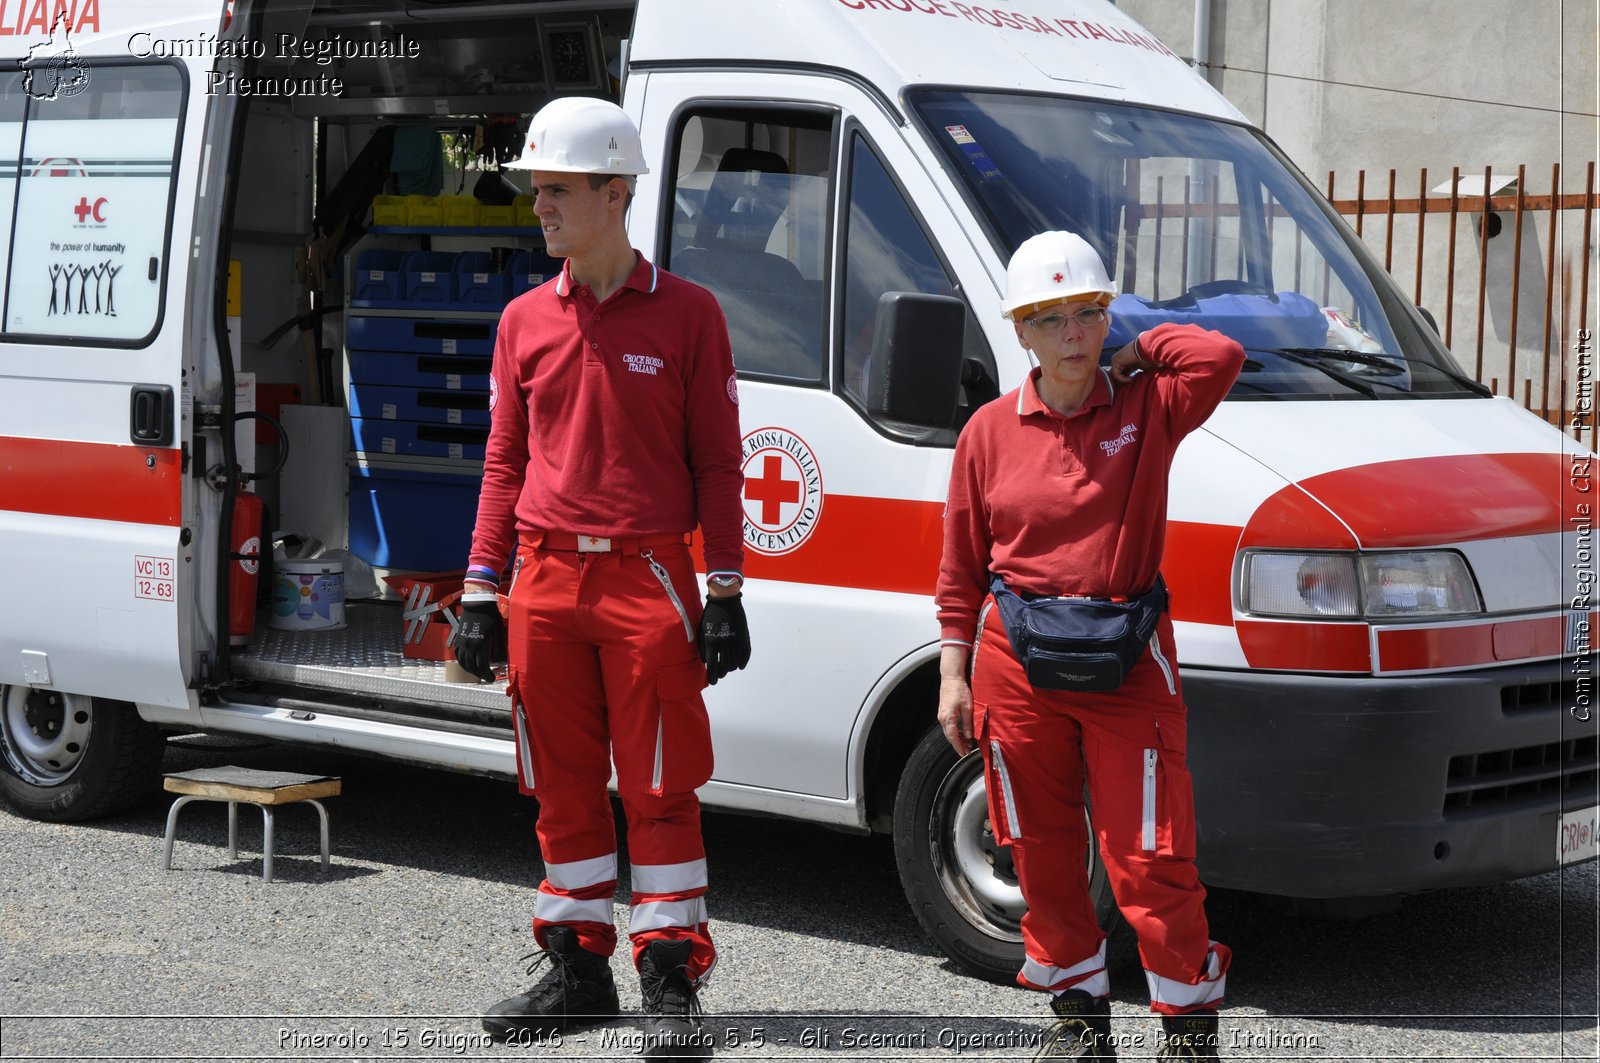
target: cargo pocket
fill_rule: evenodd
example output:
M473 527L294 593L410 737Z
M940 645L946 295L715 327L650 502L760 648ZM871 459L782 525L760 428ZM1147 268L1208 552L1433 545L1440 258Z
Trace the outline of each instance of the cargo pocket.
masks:
M513 670L508 672L506 693L511 702L515 742L515 753L519 791L526 796L533 796L535 792L535 778L532 754L524 708L520 698L517 673Z
M713 760L709 722L701 694L707 683L704 663L697 659L662 669L657 674L657 704L654 752L647 791L654 796L692 791L705 783L711 776Z
M1181 859L1193 860L1195 856L1195 826L1191 777L1187 771L1185 749L1185 728L1181 721L1164 725L1159 720L1155 727L1157 747L1145 751L1147 764L1145 784L1146 817L1142 840L1142 848Z
M990 734L988 705L974 701L973 709L973 733L984 763L984 774L991 829L997 841L1002 844L1009 844L1021 836L1014 793L1000 742Z

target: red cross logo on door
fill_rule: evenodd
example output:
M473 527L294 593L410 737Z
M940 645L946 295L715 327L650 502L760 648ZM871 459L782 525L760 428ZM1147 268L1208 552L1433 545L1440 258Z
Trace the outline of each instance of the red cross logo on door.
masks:
M815 455L805 441L786 429L771 426L747 434L742 441L744 482L743 502L745 543L750 550L773 557L798 549L811 535L819 521L824 499L821 474Z
M753 477L746 473L745 498L761 503L760 523L767 526L775 526L780 523L782 504L799 502L801 495L801 486L799 480L783 478L783 460L779 455L764 455L759 477Z

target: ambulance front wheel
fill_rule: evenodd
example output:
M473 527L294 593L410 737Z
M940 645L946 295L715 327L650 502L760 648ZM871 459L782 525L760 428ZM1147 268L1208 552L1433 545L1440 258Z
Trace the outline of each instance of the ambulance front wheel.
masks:
M135 805L156 791L165 741L164 734L138 716L133 704L14 685L0 687L0 792L16 811L30 818L58 822L73 822L111 814Z
M917 919L936 944L961 968L979 977L1002 984L1013 984L1024 959L1020 920L1026 909L1008 849L998 843L989 822L981 759L976 751L958 758L936 723L916 745L901 776L894 808L894 843L901 881ZM1103 928L1110 934L1120 920L1096 847L1091 843L1085 856L1091 891Z

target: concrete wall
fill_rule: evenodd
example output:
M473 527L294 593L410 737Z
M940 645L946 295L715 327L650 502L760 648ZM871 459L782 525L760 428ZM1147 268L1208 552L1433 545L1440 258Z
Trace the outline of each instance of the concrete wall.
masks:
M1330 169L1353 175L1359 168L1415 174L1423 167L1447 177L1452 166L1480 173L1486 164L1502 172L1523 163L1547 187L1551 164L1561 162L1565 189L1582 191L1584 165L1597 157L1597 5L1595 0L1538 0L1529 4L1492 4L1479 0L1212 0L1211 62L1210 80L1272 137L1320 187ZM1194 6L1206 0L1118 0L1118 5L1182 56L1194 55Z
M1329 171L1336 173L1335 199L1355 198L1358 171L1365 169L1367 198L1387 194L1389 169L1396 170L1396 196L1414 199L1423 167L1430 190L1448 182L1453 166L1481 181L1485 165L1493 168L1497 182L1526 166L1525 192L1549 193L1553 164L1560 163L1562 192L1583 192L1587 167L1600 153L1600 76L1597 70L1598 0L1537 0L1528 4L1492 4L1479 0L1211 0L1210 81L1265 131L1321 190L1327 191ZM1553 255L1549 214L1525 215L1520 249L1509 214L1481 264L1478 230L1472 218L1458 221L1454 284L1448 283L1448 227L1438 215L1427 218L1421 282L1417 277L1417 217L1363 219L1363 237L1407 293L1416 293L1444 324L1449 313L1452 350L1463 367L1520 399L1531 391L1535 409L1548 379L1553 397L1562 375L1563 354L1576 331L1581 307L1582 223L1575 211L1557 220ZM1195 7L1207 0L1117 0L1117 5L1183 57L1195 55ZM1592 330L1600 316L1600 226L1598 221L1590 242L1587 323ZM1483 328L1477 326L1479 266L1484 274ZM1546 285L1554 289L1546 324Z

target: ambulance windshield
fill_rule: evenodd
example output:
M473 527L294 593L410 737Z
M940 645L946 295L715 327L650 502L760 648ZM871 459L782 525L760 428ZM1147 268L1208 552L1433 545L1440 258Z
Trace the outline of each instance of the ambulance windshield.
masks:
M910 102L925 131L958 176L1002 262L1028 237L1048 229L1076 232L1098 250L1120 293L1114 301L1107 355L1143 330L1166 321L1191 322L1229 334L1246 347L1249 357L1231 399L1457 397L1485 393L1465 375L1362 245L1350 239L1283 156L1249 128L1195 116L1050 96L933 90L915 93Z

